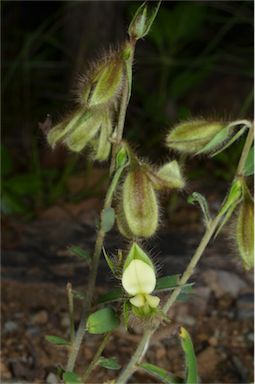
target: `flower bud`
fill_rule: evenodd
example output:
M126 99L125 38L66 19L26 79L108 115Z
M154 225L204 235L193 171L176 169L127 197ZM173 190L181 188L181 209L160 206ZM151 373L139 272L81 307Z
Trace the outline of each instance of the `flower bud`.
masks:
M86 103L90 107L112 102L114 102L116 98L120 92L123 82L124 72L124 68L125 68L123 59L115 53L98 64L94 68L80 87L80 98L82 103Z
M162 166L156 173L151 173L153 172L148 173L150 178L153 183L154 187L159 190L164 188L175 189L181 189L184 187L185 183L183 176L182 176L180 168L178 162L174 160Z
M159 217L159 212L156 194L152 184L145 171L140 165L128 172L123 185L122 200L119 211L118 223L120 231L128 232L130 234L134 237L149 237L153 235L157 229Z
M237 244L242 261L245 269L248 270L252 269L254 265L254 204L251 197L246 194L242 202L241 202L236 225L236 238Z
M209 122L205 120L194 120L196 121L191 121L180 124L173 128L167 137L166 142L167 146L172 149L177 150L184 153L192 153L194 154L203 149L221 130L225 128L226 124L219 122Z
M128 31L130 38L136 40L142 38L147 35L156 16L160 5L160 1L155 5L148 7L148 3L143 3L138 9L135 14L130 24Z
M156 279L155 270L152 262L148 256L138 245L139 244L134 243L131 248L128 255L123 268L122 285L125 290L131 297L129 301L135 307L141 310L136 313L141 315L150 313L152 309L156 308L159 304L160 299L156 296L152 296L151 294L155 288L156 284Z

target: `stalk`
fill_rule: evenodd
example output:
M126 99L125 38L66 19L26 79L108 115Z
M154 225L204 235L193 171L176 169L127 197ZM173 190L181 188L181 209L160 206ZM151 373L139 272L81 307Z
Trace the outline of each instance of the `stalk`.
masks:
M100 222L100 227L97 233L96 241L92 260L92 264L88 283L88 287L86 291L86 297L82 311L81 319L73 342L71 347L66 367L66 371L73 371L83 338L86 331L85 328L87 316L90 310L95 288L95 284L96 280L100 257L105 237L105 232L102 227ZM110 176L116 171L115 161L116 155L122 138L125 120L126 112L129 100L129 93L130 93L128 80L126 80L124 86L120 106L117 128L116 141L113 145L110 172ZM112 202L114 192L118 183L119 178L122 173L117 171L113 177L107 192L104 204L103 209L110 207Z
M111 336L111 333L107 333L104 337L95 354L91 362L87 368L82 376L82 382L85 383L86 383L86 381L89 377L94 368L96 367L98 360L100 357Z
M216 217L212 221L206 231L190 262L189 263L180 280L178 287L174 289L163 307L163 313L166 314L175 302L177 298L181 291L183 285L187 283L199 261L202 255L213 235L221 219L221 215L219 212ZM160 325L160 321L157 321L156 325L147 327L141 340L138 345L136 350L125 369L122 372L116 381L116 384L125 384L132 374L137 370L138 366L141 362L146 353L149 346L150 340L153 335ZM253 142L253 136L254 128L250 125L248 134L242 152L237 168L235 177L243 173L243 169L245 165L248 154Z

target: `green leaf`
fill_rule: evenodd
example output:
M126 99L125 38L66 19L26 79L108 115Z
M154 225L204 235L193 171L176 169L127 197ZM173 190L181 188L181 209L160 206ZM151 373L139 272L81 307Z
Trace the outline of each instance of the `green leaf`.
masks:
M91 260L91 256L89 252L85 250L78 246L70 246L68 249L69 252L74 255L86 260L90 262Z
M251 147L247 157L243 173L245 177L250 176L254 174L254 147L255 146Z
M102 247L102 250L106 261L113 274L115 274L115 266L113 262L109 256L107 254L104 247Z
M97 301L97 304L101 304L103 303L116 301L122 299L123 295L123 290L120 288L117 289L106 293L107 294L100 295Z
M205 197L201 194L197 192L193 192L188 198L188 203L193 204L197 203L199 204L203 214L205 225L208 226L211 221L211 218L207 201Z
M160 5L161 1L157 1L156 5L150 6L145 2L138 8L130 24L128 29L128 33L131 38L139 39L142 38L148 34L152 24L158 12Z
M242 197L242 184L240 180L239 179L235 179L232 184L229 192L226 198L220 211L220 214L223 215L234 205L235 205L239 202Z
M144 363L138 366L143 369L154 377L158 379L164 383L168 384L172 384L181 383L182 381L181 379L166 371L166 370L155 365L150 363Z
M179 283L179 279L180 275L178 274L174 275L171 275L162 277L158 279L157 280L156 286L155 289L156 291L160 290L169 289L175 288L178 284Z
M98 365L107 369L116 370L120 369L121 367L117 361L118 360L114 357L110 358L106 358L102 356L99 358Z
M215 233L214 238L216 238L220 231L230 218L238 205L241 201L243 197L243 185L241 180L237 178L233 182L231 186L230 190L225 200L222 205L221 209L219 213L223 218L217 229Z
M120 322L116 312L111 308L103 308L91 314L88 318L86 327L88 332L94 334L101 334L112 331L113 330L118 327Z
M66 340L62 338L57 336L56 336L49 335L45 336L46 340L51 343L57 345L70 345L69 341Z
M111 207L107 208L104 208L101 215L101 225L104 232L109 232L112 228L114 224L115 220L115 210Z
M190 298L191 292L192 294L192 289L193 289L192 287L193 283L189 283L191 284L187 284L183 286L181 291L179 295L177 297L176 301L183 302L185 302L189 300Z
M197 369L197 364L194 349L191 338L188 332L185 328L181 327L179 335L181 340L181 345L185 355L187 373L186 374L186 383L189 384L196 384L200 381L199 380Z
M243 126L236 134L229 139L225 145L218 150L213 152L210 156L211 157L213 157L222 152L226 149L241 137L244 132L246 131L247 127L245 126Z
M68 371L63 374L63 379L65 384L78 384L82 383L81 379L77 374L73 372L68 372Z
M224 128L214 136L212 140L202 149L196 153L196 155L204 153L208 153L214 150L219 148L219 146L223 144L229 137L229 131L228 126Z

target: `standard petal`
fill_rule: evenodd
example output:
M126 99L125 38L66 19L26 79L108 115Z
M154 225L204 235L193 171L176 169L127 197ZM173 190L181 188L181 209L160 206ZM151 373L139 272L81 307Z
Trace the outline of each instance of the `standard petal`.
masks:
M153 268L144 262L136 259L131 261L131 262L128 266L124 271L122 278L122 284L127 293L131 295L143 294L150 293L154 290L156 283L156 277Z

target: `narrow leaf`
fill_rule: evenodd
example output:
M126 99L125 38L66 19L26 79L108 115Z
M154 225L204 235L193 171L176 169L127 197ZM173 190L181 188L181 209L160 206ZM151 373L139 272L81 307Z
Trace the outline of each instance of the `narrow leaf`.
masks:
M164 383L168 384L172 384L181 383L182 381L181 379L166 371L166 370L155 365L150 363L144 363L138 366L154 377L158 379Z
M113 262L109 256L107 254L104 247L103 246L102 250L106 261L113 274L115 274L115 266Z
M116 370L120 369L121 367L118 362L116 358L114 357L110 358L106 358L102 356L99 358L98 365L107 369Z
M66 340L60 337L51 335L47 335L46 337L45 335L46 340L51 343L57 345L70 345L69 341Z
M194 349L191 338L188 332L185 328L181 327L180 330L179 334L181 341L181 345L185 355L187 373L186 374L186 383L189 384L196 384L200 381L199 380L197 369L197 364Z
M81 379L76 373L68 371L63 374L63 379L65 384L78 384L82 383Z
M162 277L158 279L157 280L156 286L155 288L156 292L158 290L169 289L173 288L177 286L179 282L179 279L180 275L178 274L174 275L171 275Z
M244 176L250 176L254 174L254 147L255 146L251 147L247 157L246 162L244 168Z
M185 302L189 300L190 298L191 292L192 294L192 289L193 289L192 287L193 283L189 283L191 284L184 285L182 288L182 290L178 296L176 300L177 301L181 302Z
M111 207L107 208L104 208L101 215L101 224L102 228L105 232L109 232L112 228L114 224L115 220L115 210Z
M81 247L77 246L70 246L68 249L70 253L81 258L86 260L87 261L91 261L91 256L89 252L85 250L84 251Z
M210 224L211 220L211 218L207 201L205 197L201 194L197 192L192 193L188 198L188 203L193 204L197 203L199 204L203 214L205 225L207 226Z
M94 334L101 334L112 331L113 330L118 327L120 322L118 317L115 311L111 308L103 308L91 314L88 318L86 327L88 332Z
M122 299L123 295L123 290L120 288L119 288L112 291L105 293L107 294L100 295L97 301L97 304L101 304L103 303L116 301Z
M225 145L215 152L214 152L209 156L212 157L213 157L222 152L226 149L241 137L244 132L245 132L247 128L248 127L244 126L229 140L227 142Z
M213 139L204 147L196 153L196 155L204 153L208 153L214 151L212 150L218 149L220 145L221 145L228 139L229 135L229 131L228 127L225 127L213 137Z

